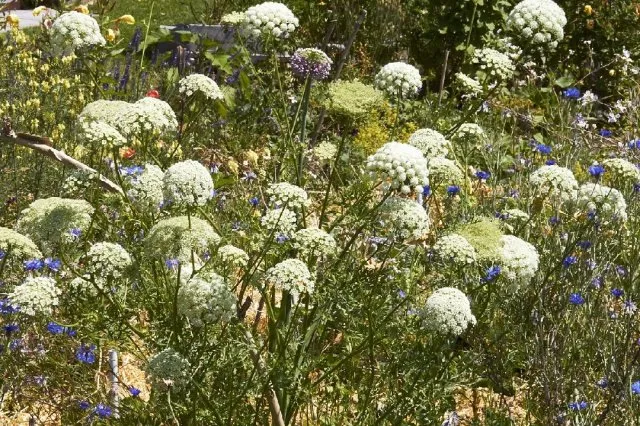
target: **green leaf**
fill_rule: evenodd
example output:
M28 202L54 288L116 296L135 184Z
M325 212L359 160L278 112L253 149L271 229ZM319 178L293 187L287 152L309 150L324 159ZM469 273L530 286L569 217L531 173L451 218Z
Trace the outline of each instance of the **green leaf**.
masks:
M556 85L563 89L568 87L575 83L575 78L570 74L569 74L555 80L555 85Z
M537 133L533 135L533 136L535 140L541 143L544 143L544 138L542 134L541 133Z

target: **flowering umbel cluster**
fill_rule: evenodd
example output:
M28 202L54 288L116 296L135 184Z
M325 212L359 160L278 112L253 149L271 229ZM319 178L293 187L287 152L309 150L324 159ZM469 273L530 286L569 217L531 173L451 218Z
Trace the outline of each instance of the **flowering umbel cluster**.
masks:
M510 31L523 42L539 47L547 47L553 50L564 37L564 27L567 23L567 19L562 8L552 0L524 0L514 6L507 19L507 26Z
M462 334L468 327L476 324L476 318L472 313L469 301L466 295L461 291L455 288L450 287L446 287L437 290L428 298L424 307L421 313L424 321L425 328L440 334L458 336Z
M421 151L425 158L430 159L436 157L445 157L449 153L450 143L442 134L435 130L427 128L423 128L416 131L409 137L408 144L417 148Z
M422 193L424 186L429 185L427 162L420 150L410 145L396 142L388 142L367 159L367 168L372 178L383 180L392 189L397 190L404 194L408 194L413 191L415 193Z
M314 80L325 80L329 75L333 61L329 58L325 52L316 48L300 48L295 51L290 60L290 66L293 73L298 76L304 78L308 77Z
M191 74L180 80L178 89L180 94L182 94L188 97L198 94L202 95L206 100L215 100L224 98L223 94L216 82L211 78L202 74Z
M407 98L417 95L422 86L422 80L419 70L413 66L402 62L395 62L384 65L375 77L375 83L376 87L385 92L391 97L398 97Z
M266 2L249 8L244 12L244 25L250 37L271 36L277 38L288 38L299 25L299 20L288 7L281 3L275 2Z
M65 53L71 53L96 46L103 46L106 42L100 31L99 25L94 18L86 14L81 13L74 11L61 14L56 20L51 27L51 40L53 45L58 52Z

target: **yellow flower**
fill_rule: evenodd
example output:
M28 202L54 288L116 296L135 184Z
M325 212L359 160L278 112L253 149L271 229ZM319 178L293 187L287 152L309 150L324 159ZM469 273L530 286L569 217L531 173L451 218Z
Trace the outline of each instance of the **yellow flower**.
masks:
M116 35L114 31L112 29L108 29L106 34L105 38L108 42L112 42L116 39Z
M245 155L250 164L255 167L256 166L257 166L259 158L258 154L254 151L253 150L249 150L245 152Z
M589 16L592 15L593 11L593 10L592 6L588 5L585 5L584 8L584 13Z
M39 16L42 12L46 10L48 8L45 6L40 6L36 8L32 11L33 16Z
M239 164L234 160L229 160L227 164L228 169L234 174L238 174L239 168Z
M124 15L115 20L117 21L115 22L121 22L125 24L132 25L136 24L135 23L135 18L131 15Z
M14 28L18 28L20 20L19 17L13 14L9 14L5 19L6 23L12 27Z
M73 9L77 12L84 14L89 14L89 10L86 5L80 5L76 7Z

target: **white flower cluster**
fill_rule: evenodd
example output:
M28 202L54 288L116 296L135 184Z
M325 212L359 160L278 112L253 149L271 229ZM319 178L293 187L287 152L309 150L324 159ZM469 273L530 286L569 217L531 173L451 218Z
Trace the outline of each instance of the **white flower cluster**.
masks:
M115 128L117 127L118 117L124 110L129 108L131 104L124 101L97 100L86 105L78 117L79 122L99 121L107 124Z
M282 208L280 209L276 209L268 210L262 218L261 223L268 233L275 233L276 238L279 234L283 234L289 237L297 228L297 217L295 212L286 208Z
M463 73L460 72L455 74L455 78L458 85L464 94L468 96L474 96L482 92L483 88L481 84L475 79Z
M132 104L125 108L120 109L115 119L115 126L124 137L136 137L140 138L151 135L171 134L177 130L178 124L175 113L167 103L159 99L151 97L145 97Z
M458 289L450 287L446 287L437 290L429 296L421 313L426 328L441 335L448 335L459 336L465 332L468 327L476 324L476 319L472 313L469 301L466 295Z
M443 260L461 266L472 264L476 261L476 252L474 248L467 239L457 234L452 234L442 237L437 240L433 247L434 252Z
M464 179L464 175L459 165L455 161L442 157L434 157L429 160L428 165L429 169L430 179L433 185L442 184L460 184Z
M222 16L220 22L222 24L235 26L244 23L246 19L246 14L243 12L234 11L229 13Z
M210 274L204 279L197 276L191 278L183 285L179 288L177 298L177 305L178 313L188 318L191 325L195 327L201 327L206 323L212 323L220 321L227 322L231 320L235 315L236 296L227 288L225 280L220 276L216 274Z
M163 391L169 388L174 389L179 389L188 384L191 365L185 358L173 349L169 348L156 354L150 358L147 368L147 371L151 377L151 384L155 389Z
M442 134L435 130L427 128L423 128L416 131L409 137L408 144L417 148L421 151L425 158L430 159L437 157L444 157L449 153L450 143Z
M486 140L486 135L482 127L477 124L473 123L463 123L455 132L452 139L456 142L465 143L471 145L479 144Z
M537 197L549 197L564 202L569 201L574 199L578 184L572 171L566 168L553 164L555 165L544 165L532 173L529 180L531 186L534 190Z
M162 261L175 258L183 262L191 262L191 252L201 255L220 243L221 238L213 229L209 223L196 217L179 216L162 220L152 227L145 239L145 254L149 257L161 260Z
M422 193L423 187L429 184L427 162L421 151L413 146L397 142L388 142L367 159L367 169L373 179L381 179L387 181L391 189L399 190L402 194L409 194L412 190L416 193Z
M11 229L3 227L0 227L0 252L3 252L1 257L10 256L19 259L37 259L42 258L42 254L33 241L29 238Z
M393 62L385 65L376 75L374 83L377 88L385 92L391 97L400 96L404 98L415 96L419 91L422 86L422 80L418 69L411 65L401 62Z
M100 242L92 245L86 255L86 268L87 272L96 276L103 278L107 277L116 279L121 277L126 269L132 265L132 259L128 252L120 245L116 243L106 242Z
M522 40L527 42L536 46L547 46L552 50L556 48L558 44L564 37L564 26L568 23L563 9L551 0L524 0L514 6L507 19L507 28Z
M277 183L270 184L266 191L271 203L273 203L277 208L284 207L291 210L298 211L310 205L310 201L305 190L295 185L285 182Z
M592 183L582 184L577 193L577 202L578 206L587 210L590 212L594 212L602 218L627 221L626 202L623 195L616 189L601 185Z
M243 267L247 266L249 261L249 257L247 253L243 250L239 248L232 245L226 245L219 248L218 253L217 253L223 263L237 267Z
M612 158L602 161L602 165L605 169L605 176L608 182L619 185L616 189L624 189L625 184L629 186L640 183L640 169L635 165L629 161L621 158Z
M507 279L517 284L528 282L537 272L539 265L539 256L535 247L531 244L513 235L505 235L501 237L500 260L501 272Z
M50 30L52 44L58 52L71 53L77 50L83 50L95 46L103 46L106 42L100 31L100 27L95 19L87 14L72 11L60 15L53 23Z
M314 289L314 283L310 272L306 264L298 259L288 259L279 263L267 270L265 278L267 282L275 286L278 290L287 291L291 294L294 300L297 300L300 294L305 293L311 295Z
M322 255L330 255L336 252L337 246L335 239L329 234L323 230L318 228L306 228L300 230L295 233L293 238L294 242L294 247L298 250L302 256L308 256L313 255L317 256Z
M71 241L75 238L69 232L75 229L83 231L89 227L94 209L87 201L82 200L52 197L34 201L27 208L23 210L17 224L17 230L31 238L42 247Z
M157 212L163 202L164 198L163 191L164 185L163 181L164 173L159 167L151 164L146 164L142 173L135 175L131 175L128 179L132 187L127 191L127 196L133 205L143 211Z
M98 290L102 291L106 291L107 281L100 276L96 276L92 277L87 274L82 275L74 278L69 284L70 289L75 293L73 294L82 297L94 297L98 295Z
M507 80L511 78L515 72L515 65L509 56L491 48L484 48L475 51L472 62L478 65L481 70L490 78L499 82Z
M299 25L299 20L288 7L281 3L275 2L266 2L251 7L244 12L245 18L244 24L250 36L256 38L262 35L267 36L273 36L277 38L288 38Z
M504 220L518 222L527 222L530 218L529 214L517 208L509 209L502 212L502 216L504 217Z
M313 149L313 154L319 161L323 163L327 163L335 158L337 153L338 149L336 145L328 141L324 141L319 144Z
M110 125L102 121L80 121L80 139L93 147L105 147L110 149L120 147L126 145L127 142L120 132Z
M408 239L415 240L420 239L428 233L430 226L430 220L426 211L422 206L413 200L397 197L390 197L384 202L380 208L380 217L386 229L390 231L404 239Z
M58 306L59 302L58 296L62 293L56 285L55 280L49 277L27 277L22 284L15 287L12 293L9 293L8 298L13 306L18 306L21 312L27 315L33 316L38 314L51 315L54 306Z
M188 160L172 165L165 173L163 179L163 189L164 199L176 205L192 207L205 205L210 200L214 188L212 179L208 169L198 162L193 160Z
M80 196L85 193L98 179L98 173L81 170L75 170L66 176L62 184L62 193L66 196Z
M190 74L179 81L179 93L189 97L195 94L201 94L206 99L211 101L224 98L223 94L216 82L208 76L201 74Z

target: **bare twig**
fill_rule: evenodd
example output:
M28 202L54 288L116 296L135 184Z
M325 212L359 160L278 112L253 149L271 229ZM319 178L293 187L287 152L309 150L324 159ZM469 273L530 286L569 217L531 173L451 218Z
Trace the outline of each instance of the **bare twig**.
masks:
M25 147L40 153L57 161L65 165L70 166L88 173L97 175L102 187L117 194L124 195L124 192L120 186L100 174L94 169L62 152L52 147L49 139L42 137L20 133L15 133L5 121L4 129L0 133L0 142L6 142L11 143Z
M443 67L440 82L439 92L438 103L438 107L440 107L443 96L445 79L446 79L446 74L448 66L448 60L450 52L449 50L445 50L445 55Z

